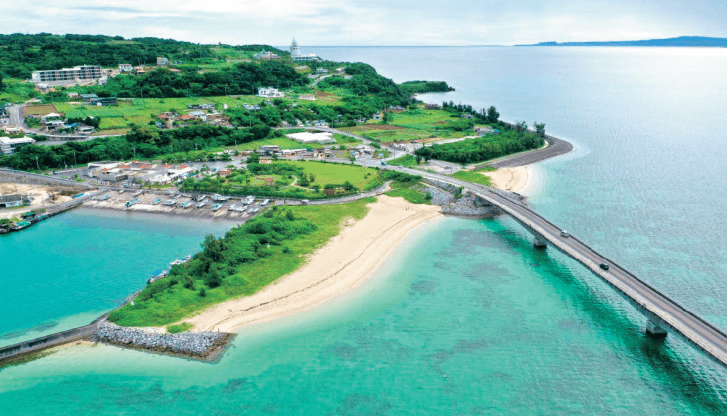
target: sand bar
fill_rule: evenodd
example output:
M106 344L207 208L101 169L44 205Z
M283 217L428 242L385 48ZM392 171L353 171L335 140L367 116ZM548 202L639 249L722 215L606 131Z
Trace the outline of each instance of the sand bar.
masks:
M196 316L183 320L194 325L193 331L216 331L229 332L244 326L260 323L306 311L358 286L371 276L395 246L420 224L441 216L438 206L410 204L402 198L379 196L377 202L369 205L370 210L363 219L347 224L338 235L330 240L325 246L311 254L308 262L294 272L283 277L254 295L224 302L207 309Z

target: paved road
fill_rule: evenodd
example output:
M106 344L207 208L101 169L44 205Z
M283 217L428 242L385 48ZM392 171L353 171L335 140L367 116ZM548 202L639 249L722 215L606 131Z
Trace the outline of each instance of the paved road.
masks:
M397 167L391 168L464 187L483 199L499 207L516 220L548 241L551 246L556 248L578 261L622 294L641 312L661 327L679 335L694 346L706 353L720 363L727 366L727 334L675 302L622 267L603 256L575 237L561 237L561 229L530 209L501 195L496 191L486 187L458 180L451 177ZM602 262L610 266L608 272L599 268Z

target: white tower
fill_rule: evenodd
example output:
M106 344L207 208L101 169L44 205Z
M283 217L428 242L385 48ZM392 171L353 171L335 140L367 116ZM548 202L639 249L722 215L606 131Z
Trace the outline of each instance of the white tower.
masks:
M293 58L301 56L300 46L298 44L294 37L290 48L291 55Z

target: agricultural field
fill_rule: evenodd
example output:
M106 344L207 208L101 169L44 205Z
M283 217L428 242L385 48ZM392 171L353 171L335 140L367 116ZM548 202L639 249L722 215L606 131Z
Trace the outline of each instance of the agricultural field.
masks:
M33 105L27 106L23 108L23 116L36 115L45 115L51 113L57 113L59 110L52 104L43 104L41 105Z
M182 115L194 110L187 109L189 104L196 104L209 103L214 104L219 112L223 112L225 103L231 109L241 109L245 103L253 105L259 104L267 100L267 98L249 95L244 96L195 97L179 98L147 99L139 99L119 100L119 105L106 107L89 105L80 103L56 103L57 111L65 114L66 117L78 117L85 118L89 116L101 118L101 125L96 134L109 134L109 130L125 132L133 125L145 125L150 123L156 115L170 111ZM290 103L296 102L300 105L311 105L311 102L292 98L284 98L283 102ZM320 105L335 105L341 97L334 96L328 101Z

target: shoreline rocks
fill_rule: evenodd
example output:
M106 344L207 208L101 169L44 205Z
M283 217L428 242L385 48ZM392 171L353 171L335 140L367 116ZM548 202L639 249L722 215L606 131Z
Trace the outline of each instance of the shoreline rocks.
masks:
M211 361L219 357L227 344L234 338L235 334L216 332L186 332L175 334L159 333L138 328L124 327L108 322L103 322L95 334L91 336L91 340L122 347L142 350L201 360Z

